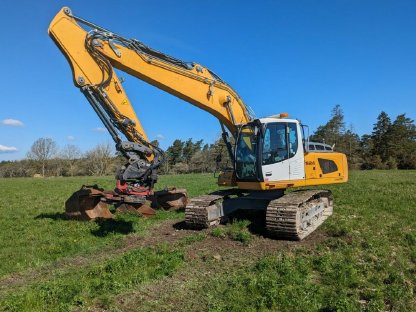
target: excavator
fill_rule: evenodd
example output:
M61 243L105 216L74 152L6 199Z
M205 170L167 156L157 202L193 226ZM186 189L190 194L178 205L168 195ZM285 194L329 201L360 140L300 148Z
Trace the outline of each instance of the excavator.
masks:
M344 183L348 181L348 169L346 155L336 152L309 151L309 135L305 136L306 126L296 119L290 119L286 112L258 119L234 89L211 70L198 63L186 62L154 49L135 39L128 39L74 15L67 6L59 11L50 24L47 32L67 59L72 69L74 85L80 89L114 140L118 151L128 162L117 172L115 189L109 192L96 186L84 186L67 200L65 209L69 216L82 219L112 218L108 205L112 204L122 211L136 211L144 215L154 214L152 207L175 208L184 207L186 228L203 229L226 222L234 212L244 210L261 211L264 216L264 226L269 236L280 239L297 240L304 239L323 223L333 212L333 195L329 190L318 189L314 186ZM218 185L227 187L213 193L189 199L184 189L167 189L155 192L154 186L158 178L157 171L165 158L163 150L150 142L114 69L122 71L201 109L216 117L219 121L222 137L233 165L231 169L224 170L218 177Z

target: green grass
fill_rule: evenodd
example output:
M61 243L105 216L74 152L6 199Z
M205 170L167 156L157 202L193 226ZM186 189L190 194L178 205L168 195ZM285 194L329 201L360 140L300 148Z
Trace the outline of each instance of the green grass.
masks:
M179 250L171 250L165 246L154 248L141 248L127 252L104 263L95 263L89 267L76 268L70 271L59 274L53 279L34 284L10 295L0 304L1 309L13 311L67 311L76 307L81 308L94 304L104 308L111 308L113 304L112 297L120 292L131 289L144 282L171 274L183 263L183 252Z
M386 310L401 311L416 311L416 171L373 171L371 172L352 172L350 182L342 186L331 186L335 199L335 213L323 226L323 230L329 237L312 249L304 247L297 249L295 253L281 252L258 261L250 267L238 270L230 274L222 274L199 286L201 292L211 299L205 303L209 310L218 311L256 311L260 310L297 311L382 311Z
M244 245L248 245L253 239L254 235L249 232L248 227L250 224L250 220L234 220L223 227L216 227L211 230L211 234L213 237L224 238L228 237L233 240L238 241L244 244Z
M136 247L107 257L97 257L116 251L124 246L126 237L147 236L148 230L156 227L165 220L183 220L183 213L159 212L156 217L146 219L131 215L117 215L115 220L103 222L87 222L69 221L62 218L65 200L83 184L97 184L108 189L115 187L113 178L0 179L0 264L0 281L13 278L17 273L28 276L27 282L17 285L0 285L0 310L22 311L67 310L86 310L90 307L120 310L120 297L133 297L131 305L124 305L123 309L164 310L271 311L415 311L416 300L416 171L351 171L349 184L329 186L335 197L334 213L319 230L320 240L289 244L291 248L271 248L266 257L250 252L262 238L248 230L251 221L241 220L201 233L189 232L173 244L159 244L147 247ZM189 175L160 177L158 188L174 185L187 188L191 197L217 190L213 175ZM198 251L193 248L227 240L241 241L235 253L239 258L227 257L227 252L217 260L209 256L209 246L202 250L205 259L214 259L207 262L198 261ZM180 287L174 287L155 301L143 299L137 307L135 288L150 287L161 278L166 285L179 283ZM193 268L204 276L188 276L183 273ZM77 266L78 257L91 258L90 262ZM70 267L59 267L60 261L74 264ZM279 244L269 239L263 246ZM192 257L186 256L192 250Z
M162 189L169 186L184 187L187 189L189 197L194 197L200 195L209 193L220 189L216 183L217 179L215 178L213 174L184 174L182 175L171 175L161 176L158 181L157 185L157 189Z
M92 253L106 247L121 244L125 234L134 233L144 233L153 224L165 219L178 219L183 218L183 214L171 213L159 213L157 217L147 219L129 215L120 215L115 221L101 222L82 222L65 220L63 214L65 201L70 195L84 184L90 185L97 184L106 189L113 189L115 185L113 177L84 177L80 178L58 178L36 179L27 178L11 179L0 179L0 217L0 278L8 274L40 266L68 256ZM190 196L210 192L217 189L213 175L203 175L169 176L161 176L158 186L160 188L167 186L186 186ZM197 181L197 183L189 183L189 181Z

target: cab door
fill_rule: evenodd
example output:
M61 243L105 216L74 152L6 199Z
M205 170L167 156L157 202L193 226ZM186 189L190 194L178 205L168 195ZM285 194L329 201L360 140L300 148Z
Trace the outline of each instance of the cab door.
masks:
M262 148L262 166L263 178L265 182L295 180L304 178L304 166L303 155L300 136L300 132L296 123L292 122L278 122L274 123L268 123L265 129L264 134Z
M305 177L304 153L302 143L301 145L302 140L300 128L298 123L287 123L288 131L288 137L289 159L289 180L295 180L304 179Z
M265 182L274 181L289 180L289 162L288 157L287 134L287 127L285 122L277 122L275 123L268 123L265 129L264 134L262 148L262 167L263 177Z

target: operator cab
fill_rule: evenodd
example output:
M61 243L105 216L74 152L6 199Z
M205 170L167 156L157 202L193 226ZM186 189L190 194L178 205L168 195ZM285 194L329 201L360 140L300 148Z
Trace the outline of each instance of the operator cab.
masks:
M302 179L305 177L304 168L304 153L301 127L299 121L294 119L286 119L272 117L257 119L241 127L237 138L235 152L235 162L236 176L239 181L255 182L285 180Z

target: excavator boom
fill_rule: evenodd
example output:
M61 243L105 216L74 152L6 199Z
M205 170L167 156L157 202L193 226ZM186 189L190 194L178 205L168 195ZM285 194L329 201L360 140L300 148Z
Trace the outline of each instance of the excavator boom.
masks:
M232 88L210 70L199 64L184 62L148 47L138 40L125 38L73 15L69 8L63 8L55 17L50 24L48 32L70 63L73 73L74 84L80 89L104 124L116 143L116 148L127 158L129 163L118 176L119 181L129 181L151 189L157 178L156 171L163 160L163 151L151 144L114 70L116 68L188 102L214 115L220 122L230 156L233 157L232 148L227 135L229 131L234 138L237 134L239 125L249 122L254 118L250 110Z
M236 134L237 126L253 120L253 114L235 91L212 71L197 63L187 63L150 48L138 40L125 38L75 16L71 12L70 8L63 8L56 16L50 24L48 31L69 61L72 67L75 85L81 88L88 86L97 86L103 87L122 114L129 117L136 125L136 129L145 139L145 134L112 67L119 69L192 104L210 113L219 119L228 129L232 134ZM80 24L93 28L88 33Z
M333 200L331 192L326 190L299 191L284 195L285 189L348 182L347 160L344 154L331 151L327 153L309 150L308 139L303 137L302 125L299 120L287 118L288 114L279 114L263 118L255 118L251 110L242 100L236 91L209 69L197 63L183 61L149 47L137 40L123 37L74 15L69 8L63 8L50 23L48 33L66 57L72 69L74 83L85 96L115 141L117 149L128 161L117 174L117 185L114 192L101 190L98 186L84 186L67 201L67 213L87 219L110 216L105 205L113 202L122 211L139 211L143 216L155 213L145 204L150 200L155 206L170 207L185 207L185 223L190 227L199 228L207 227L223 221L239 209L266 211L266 228L271 235L292 239L302 239L311 233L328 217L332 214ZM163 161L164 155L162 150L150 142L114 69L123 71L197 107L211 114L219 120L224 141L234 167L220 176L219 184L239 187L194 198L187 204L186 190L165 190L159 193L152 191L157 179L157 170ZM230 135L234 138L232 145Z
M157 180L157 170L164 159L164 152L150 142L114 69L118 69L188 102L210 113L219 119L230 156L233 157L232 147L228 135L236 136L239 125L253 119L253 115L234 90L210 70L197 63L187 63L150 48L138 40L125 38L81 18L74 16L69 8L64 7L55 17L50 24L48 33L67 59L72 69L74 83L82 92L109 132L116 144L116 149L128 160L118 173L115 194L105 192L96 186L83 187L66 202L66 209L69 215L88 219L111 216L99 199L106 198L108 203L115 203L125 210L131 210L132 206L141 206L149 199L158 206L169 207L183 207L187 200L185 190L165 190L156 194L152 189ZM145 209L146 215L150 211Z

